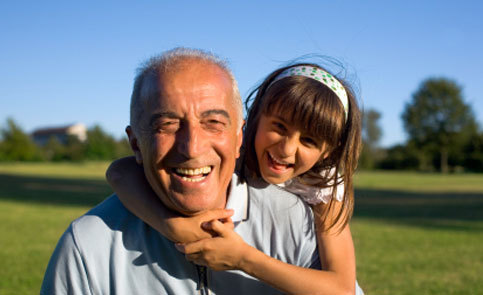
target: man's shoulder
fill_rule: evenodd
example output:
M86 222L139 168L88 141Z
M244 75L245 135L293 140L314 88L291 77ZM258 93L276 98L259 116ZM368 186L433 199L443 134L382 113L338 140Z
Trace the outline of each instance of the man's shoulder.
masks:
M98 220L103 220L117 218L127 214L128 212L114 193L103 201L91 209L83 215L73 221L73 225L80 226L86 224L90 224Z
M71 229L74 235L82 237L87 236L105 235L107 232L118 231L137 222L142 222L137 218L124 207L118 198L117 195L113 194L96 206L91 209L86 213L73 221L71 225Z

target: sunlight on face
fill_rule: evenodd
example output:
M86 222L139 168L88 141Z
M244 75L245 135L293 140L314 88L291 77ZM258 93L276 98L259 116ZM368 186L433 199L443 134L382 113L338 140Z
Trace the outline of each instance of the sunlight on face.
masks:
M273 184L279 184L304 173L308 170L321 159L325 158L324 147L320 139L316 139L305 131L295 127L284 118L277 115L262 115L259 122L255 139L255 148L260 172L264 180Z
M204 210L225 207L227 189L232 177L242 140L242 134L237 111L234 103L231 81L227 74L216 66L196 61L191 61L177 71L163 75L159 80L161 90L158 96L151 99L145 109L147 137L140 149L146 177L152 187L167 207L187 215L194 214Z

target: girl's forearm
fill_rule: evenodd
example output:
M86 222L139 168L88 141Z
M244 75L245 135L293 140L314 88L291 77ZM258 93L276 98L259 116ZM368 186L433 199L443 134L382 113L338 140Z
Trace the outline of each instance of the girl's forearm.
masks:
M170 228L161 221L177 217L174 213L162 205L161 201L151 188L144 175L143 167L135 162L134 157L128 157L114 161L109 167L106 173L106 179L125 207L135 215L162 234L170 238Z
M207 266L217 271L232 269L238 269L288 294L353 294L355 290L355 260L349 226L345 227L341 232L317 232L319 247L319 252L324 270L309 269L292 265L282 262L267 255L244 242L242 238L232 230L217 221L207 223L206 228L215 232L217 237L210 239L205 239L197 242L177 245L178 250L185 254L187 259L195 264Z
M201 226L204 222L215 219L227 220L233 213L228 210L211 210L195 216L190 217L184 216L172 211L165 207L159 197L152 189L145 177L143 167L137 164L134 157L127 157L115 161L111 164L106 173L107 180L125 207L135 215L173 242L191 242L212 237L210 233L203 230Z
M250 275L259 279L281 291L287 294L354 294L355 290L355 281L347 279L347 273L342 272L318 270L300 267L285 263L269 256L249 245L245 252L244 258L240 264L240 269Z

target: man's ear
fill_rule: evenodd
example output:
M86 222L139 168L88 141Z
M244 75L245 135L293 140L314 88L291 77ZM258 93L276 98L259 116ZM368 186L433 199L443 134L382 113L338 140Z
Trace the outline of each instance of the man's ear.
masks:
M240 149L242 145L243 139L243 128L245 124L245 120L243 120L241 126L239 128L237 135L237 143L236 147L237 149L236 158L239 158L240 156Z
M130 146L133 152L137 163L141 165L143 163L142 159L142 155L138 144L138 140L131 126L127 126L125 130L127 134L129 141Z

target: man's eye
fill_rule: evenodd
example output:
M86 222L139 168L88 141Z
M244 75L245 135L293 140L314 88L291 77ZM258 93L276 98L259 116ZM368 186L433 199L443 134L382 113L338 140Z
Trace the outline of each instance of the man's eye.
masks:
M157 128L156 128L158 132L173 132L177 130L179 125L179 122L175 121L167 121L165 122L160 122L157 126Z
M208 129L213 130L222 130L226 127L226 123L222 121L215 119L209 119L204 122L204 124Z

